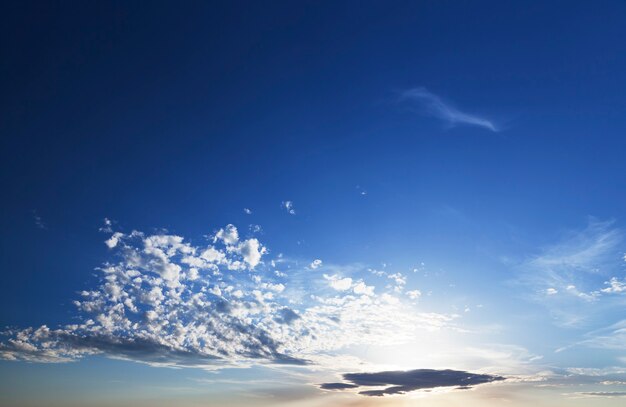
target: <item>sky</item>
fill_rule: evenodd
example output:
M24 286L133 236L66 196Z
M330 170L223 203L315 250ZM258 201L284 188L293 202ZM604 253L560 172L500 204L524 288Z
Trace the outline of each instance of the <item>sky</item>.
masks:
M1 5L0 220L0 405L9 407L242 406L585 406L622 406L626 392L626 3L608 2L397 1L149 2L16 2Z

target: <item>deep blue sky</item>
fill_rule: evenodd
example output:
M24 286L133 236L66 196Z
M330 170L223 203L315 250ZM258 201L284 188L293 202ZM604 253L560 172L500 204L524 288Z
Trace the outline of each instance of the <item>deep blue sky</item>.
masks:
M515 312L543 305L520 305L524 295L514 281L525 280L514 272L577 233L601 234L624 227L626 192L626 2L393 1L327 2L197 2L176 3L82 2L19 2L2 5L0 75L1 251L0 326L56 325L73 322L75 293L93 285L95 268L111 258L99 230L105 217L113 220L117 230L153 232L162 228L202 245L205 236L232 222L245 237L250 223L263 226L259 237L272 253L306 261L321 257L329 264L359 263L370 268L388 264L405 271L424 263L431 272L449 276L445 282L423 282L422 292L439 288L442 295L433 306L439 311L460 298L498 305ZM420 87L463 112L495 122L498 132L461 123L454 125L424 111L419 100L408 100L401 95ZM595 282L624 276L617 247L611 269ZM280 203L293 200L296 216L289 215ZM598 321L594 329L618 321ZM528 344L542 345L529 334Z

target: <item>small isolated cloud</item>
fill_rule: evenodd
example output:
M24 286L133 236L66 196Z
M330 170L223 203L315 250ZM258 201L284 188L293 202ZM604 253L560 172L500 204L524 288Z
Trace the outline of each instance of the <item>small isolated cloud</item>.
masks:
M556 295L558 292L559 291L554 288L547 288L545 291L546 294L549 295ZM571 287L573 287L572 285Z
M282 203L282 207L291 215L295 215L296 213L293 202L288 200L289 201L283 201Z
M463 112L454 107L450 104L445 102L438 96L430 92L426 89L422 87L417 87L406 91L402 93L402 99L417 102L423 109L424 113L437 118L445 122L450 126L463 125L468 125L480 127L495 132L500 131L495 124L490 120Z
M316 269L322 266L322 260L318 259L316 259L310 264L310 268L312 269Z
M252 210L248 208L244 208L243 211L244 213L249 215L252 214Z
M105 233L113 233L113 231L112 227L113 223L110 219L105 217L103 221L103 226L99 228L99 231Z
M343 375L344 383L326 383L319 385L322 390L343 390L361 387L375 387L379 389L363 390L358 393L367 396L380 396L400 394L418 390L428 390L443 387L455 387L461 389L467 389L477 385L504 380L504 377L486 374L476 374L465 371L447 370L418 369L409 371L389 371L370 373L348 373Z
M410 290L412 291L407 291L406 294L411 300L416 300L420 298L421 296L421 291L419 290Z
M47 227L40 216L38 214L36 211L33 211L33 217L35 224L37 227L37 228L45 230Z

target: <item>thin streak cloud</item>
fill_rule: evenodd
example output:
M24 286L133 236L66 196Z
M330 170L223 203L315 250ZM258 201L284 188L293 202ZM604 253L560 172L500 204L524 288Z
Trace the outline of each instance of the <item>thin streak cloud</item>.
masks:
M438 96L432 93L425 88L421 87L417 87L406 91L402 93L402 100L408 100L417 102L424 109L424 113L437 118L445 122L452 127L459 125L467 125L481 127L496 133L500 130L493 121L463 112L459 110L450 104L445 102Z

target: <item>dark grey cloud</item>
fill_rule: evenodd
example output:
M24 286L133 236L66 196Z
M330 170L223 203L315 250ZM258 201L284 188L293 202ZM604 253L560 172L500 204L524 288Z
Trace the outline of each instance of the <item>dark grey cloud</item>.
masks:
M320 385L320 388L326 390L342 390L359 387L358 385L346 383L325 383Z
M46 342L46 346L40 347L27 346L23 341L10 340L4 343L0 342L0 356L5 359L46 362L69 361L85 355L103 354L113 358L132 360L138 362L156 365L173 365L181 367L192 367L228 365L229 359L233 356L221 348L216 351L220 356L208 354L197 349L189 348L177 348L160 343L156 338L124 337L109 335L100 335L89 332L78 333L64 330L46 330L41 333L36 333L38 340ZM278 344L266 334L262 332L244 342L247 348L238 355L250 359L256 359L268 361L275 364L298 365L308 365L309 361L284 354L277 350ZM0 336L12 336L10 331L0 332Z
M476 385L504 380L504 377L493 375L472 373L465 371L447 370L417 369L408 371L389 371L370 373L348 373L343 375L344 383L325 383L319 386L325 390L341 390L362 387L385 387L381 389L363 390L359 394L370 396L380 396L404 393L417 390L427 390L440 387L455 387L459 389L468 389Z
M278 313L279 314L275 319L275 321L285 324L290 325L295 321L299 319L300 319L300 317L296 312L291 309L287 307L283 307Z

